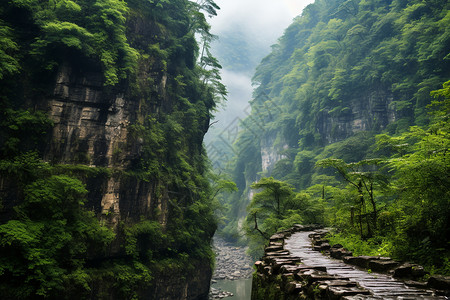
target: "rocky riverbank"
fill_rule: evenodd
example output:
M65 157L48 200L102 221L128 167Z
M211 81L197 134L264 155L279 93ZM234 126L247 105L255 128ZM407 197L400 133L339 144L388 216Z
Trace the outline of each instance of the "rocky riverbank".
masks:
M246 253L247 247L240 247L229 243L218 237L214 237L213 245L216 256L216 264L212 279L212 285L209 299L220 299L233 296L232 293L215 288L214 285L218 280L236 280L250 278L254 270L252 269L253 262L250 257Z

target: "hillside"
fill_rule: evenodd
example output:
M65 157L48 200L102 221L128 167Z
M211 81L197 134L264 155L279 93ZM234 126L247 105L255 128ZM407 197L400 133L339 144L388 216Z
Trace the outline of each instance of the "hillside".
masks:
M353 0L343 1L319 0L306 8L273 47L273 51L258 66L253 80L256 87L251 103L252 113L242 124L243 130L234 146L236 155L230 171L241 192L226 199L231 208L228 215L230 221L221 231L230 238L236 238L240 235L238 223L242 225L244 212L251 199L255 199L247 209L246 229L248 234L257 236L257 214L261 215L259 230L264 221L269 232L284 225L267 212L269 204L263 202L276 187L292 189L286 195L286 213L281 219L292 222L317 222L337 225L348 229L366 239L374 236L375 229L380 229L379 220L371 221L373 215L386 217L383 230L405 234L401 243L408 244L398 255L412 254L413 244L425 240L429 247L447 249L445 235L448 222L448 178L444 175L448 170L448 156L427 157L422 146L428 143L434 153L442 153L448 145L448 127L443 118L448 112L445 107L445 90L441 87L450 77L450 8L447 1L363 1ZM415 207L408 211L405 207L413 203L414 192L420 196L426 208ZM413 157L418 160L421 154L424 165L412 167ZM417 175L416 181L400 176L401 172ZM438 131L436 144L425 137ZM266 189L267 195L254 198L254 193ZM418 178L429 178L433 173L436 179L419 183ZM375 180L375 175L386 176L384 183ZM430 174L413 173L428 167ZM266 178L252 189L251 183ZM432 191L420 191L427 184ZM359 218L358 227L349 224ZM402 159L412 159L400 166ZM359 186L368 183L367 190ZM410 214L412 218L404 218L404 214ZM439 103L430 108L432 101ZM441 112L430 115L436 109Z

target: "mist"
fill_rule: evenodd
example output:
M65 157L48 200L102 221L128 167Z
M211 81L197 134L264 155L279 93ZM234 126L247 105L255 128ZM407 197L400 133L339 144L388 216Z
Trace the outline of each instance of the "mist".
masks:
M221 8L218 13L218 16L211 18L210 23L212 26L212 33L219 35L226 31L232 30L235 26L244 32L251 38L266 42L267 48L279 38L283 31L291 22L293 18L300 14L304 7L314 1L310 0L225 0L217 0L216 2Z
M220 131L238 120L246 117L250 111L248 109L248 103L252 98L252 90L251 79L256 67L263 58L270 53L270 46L276 43L278 38L282 36L283 32L292 22L295 17L301 14L304 7L313 2L313 0L219 0L215 1L221 8L216 17L209 19L212 33L218 36L218 40L212 44L212 52L219 60L223 67L222 72L222 82L227 86L228 92L227 103L215 113L214 124L205 139L206 143L211 142Z

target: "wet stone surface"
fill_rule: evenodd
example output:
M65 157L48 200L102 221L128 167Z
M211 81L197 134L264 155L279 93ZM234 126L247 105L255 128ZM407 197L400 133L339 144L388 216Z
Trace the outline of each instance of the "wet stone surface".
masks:
M284 249L289 251L292 256L301 258L302 263L310 267L321 266L326 268L326 272L303 271L295 274L299 278L309 283L313 281L323 283L321 277L334 276L356 283L358 288L329 284L323 284L324 288L324 292L319 299L412 299L448 299L439 295L436 290L429 289L427 285L418 283L414 284L407 284L403 281L392 277L387 271L398 267L399 263L387 258L382 257L362 256L357 257L345 256L342 261L330 258L322 253L327 253L326 249L318 249L322 252L312 250L317 247L321 247L325 243L315 243L313 249L311 246L311 237L313 240L321 238L320 234L307 232L299 232L294 234L286 240ZM384 273L368 272L367 268L375 269ZM410 264L405 263L403 269L411 269ZM420 268L415 265L414 270L419 273ZM445 290L445 285L440 288ZM332 282L332 278L326 279ZM424 275L423 271L419 275Z
M228 297L233 297L232 293L214 287L214 284L219 280L236 280L250 278L253 272L253 262L246 253L247 248L234 245L231 244L218 237L214 237L214 250L216 254L216 264L212 279L212 286L210 292L209 299L222 299Z
M450 277L439 276L431 276L427 282L418 280L426 274L422 267L414 264L397 262L387 257L369 256L362 256L356 257L350 256L350 252L339 246L331 246L325 238L327 229L312 228L313 225L295 225L290 231L273 235L262 259L255 263L256 271L252 284L252 299L276 299L297 300L301 299L350 300L376 299L391 300L400 300L449 299L450 293ZM342 259L335 259L329 256L333 253ZM375 269L380 272L374 272L368 268Z
M234 296L234 294L233 293L212 287L211 286L209 297L209 299L221 299Z
M215 280L233 280L245 278L249 278L253 272L253 268L252 267L253 263L249 256L245 253L248 248L240 247L236 246L226 242L222 239L215 237L214 240L214 250L216 254L216 264L212 279Z

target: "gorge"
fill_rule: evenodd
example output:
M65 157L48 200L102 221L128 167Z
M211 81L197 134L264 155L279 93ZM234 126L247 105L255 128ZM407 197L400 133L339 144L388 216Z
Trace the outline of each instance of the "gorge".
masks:
M266 254L264 263L256 264L253 299L278 299L280 286L310 299L317 294L326 299L333 283L321 286L286 284L285 279L311 279L299 271L297 258L284 257L286 249L300 255L304 244L285 244L273 234L291 232L292 224L318 224L335 228L326 238L358 254L378 258L387 256L420 264L426 271L417 279L419 286L437 274L450 275L450 192L449 129L450 73L450 3L439 0L316 0L294 19L257 67L256 63L265 51L262 45L244 35L235 20L228 20L230 29L217 45L208 20L219 13L219 0L10 0L0 2L0 245L0 294L3 299L208 299L214 267L216 280L247 278L252 271L243 249L256 261ZM246 92L254 87L252 99L241 99L239 115L225 116L229 123L220 125L214 115L226 99L228 91L221 80L221 62L245 75L233 77ZM240 254L214 257L213 235L224 247ZM285 277L279 265L268 265L278 258L288 260L286 270L295 265L297 271ZM426 291L423 295L443 299L441 293ZM227 271L222 273L220 264L227 262Z

